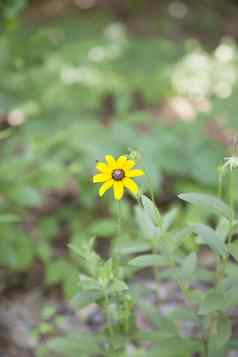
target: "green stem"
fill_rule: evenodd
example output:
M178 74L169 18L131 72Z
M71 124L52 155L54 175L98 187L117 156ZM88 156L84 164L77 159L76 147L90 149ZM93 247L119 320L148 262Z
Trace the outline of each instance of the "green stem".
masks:
M117 229L118 229L117 233L117 237L119 238L121 233L121 206L120 201L118 201L117 210L117 225L118 223Z
M221 200L222 196L223 182L223 173L220 173L218 177L218 196Z
M117 231L116 236L112 241L111 250L111 254L113 262L114 268L115 268L115 272L118 272L118 268L119 264L118 257L116 250L116 246L117 242L120 237L121 233L121 210L120 201L118 201L117 204Z
M152 181L151 176L147 173L151 171L147 169L146 164L142 162L142 167L145 173L146 185L148 188L148 189L150 196L151 199L155 206L155 199L154 192L152 186Z
M229 218L229 233L227 243L228 247L232 240L232 233L234 221L234 207L233 186L233 173L231 168L229 178L229 207L230 211ZM228 252L224 258L217 257L217 287L222 286L223 281L225 273L226 265L228 261L229 256ZM222 192L222 174L220 174L219 179L218 195L220 199L221 198ZM209 338L211 327L213 322L216 322L216 318L210 317L209 316L208 336ZM208 356L208 345L207 338L204 339L204 344L205 348L204 355L206 357Z
M116 251L116 245L117 241L120 236L121 232L121 216L120 201L118 201L117 204L117 230L116 235L113 240L112 238L111 247L111 255L113 268L113 272L115 277L118 277L119 268L119 264L118 255ZM115 355L113 354L117 352L117 347L116 345L114 335L115 337L114 329L110 322L110 315L108 312L108 307L110 303L109 298L107 292L105 292L104 296L106 312L107 326L108 333L110 341L110 356Z
M206 337L204 337L203 340L204 346L203 357L208 357L209 348L208 347L208 341Z
M231 168L229 178L229 207L230 211L229 218L229 232L228 236L227 245L228 245L228 247L232 240L232 233L234 221L234 207L233 186L233 172ZM217 282L218 286L223 283L222 282L225 274L226 265L229 257L229 253L228 252L224 258L217 258ZM220 193L221 195L221 188L218 189L218 194ZM221 186L221 179L219 179L219 186Z
M157 285L156 287L157 297L159 301L160 299L160 272L158 267L153 267L153 271L154 277L155 280ZM149 194L150 192L150 197L155 207L156 207L156 205L154 193L152 186L152 182L151 177L148 173L146 174L146 178L148 183ZM153 254L157 254L156 239L155 241L155 245L153 242L152 252ZM145 169L145 173L146 172L150 171Z
M229 206L230 210L229 223L229 232L228 236L227 245L229 246L232 240L233 232L232 233L234 221L234 206L233 187L233 173L231 168L230 172L229 181ZM229 253L227 253L225 257L223 259L219 259L219 264L218 268L219 272L218 277L218 281L220 281L221 282L224 277L226 265L229 257Z
M153 267L153 272L154 278L156 282L156 290L158 301L160 298L160 272L158 267ZM154 194L151 184L150 176L148 175L145 176L147 177L149 184L149 188L151 199L155 207L156 207L155 201ZM156 244L157 246L157 240L155 239L152 245L152 252L153 254L157 254L157 249ZM139 205L143 206L139 197L137 197L138 206Z
M158 267L154 266L153 269L153 273L156 284L156 290L158 301L160 300L160 272ZM155 244L153 244L152 251L153 254L157 254L157 250Z
M110 303L108 295L106 291L104 293L105 306L106 316L106 329L107 329L110 341L110 348L113 352L114 351L116 350L114 342L114 333L113 328L110 321L110 314L108 312L108 308Z
M168 260L170 263L171 268L175 269L175 275L174 273L175 280L180 288L185 298L187 304L192 306L191 298L189 294L188 289L183 282L178 276L176 272L176 262L174 258L174 257L167 253Z
M233 190L233 174L232 170L230 170L230 174L229 191L229 198L230 214L229 225L230 227L229 231L228 244L230 244L232 239L232 231L234 219L234 207Z
M148 187L150 195L150 197L154 205L156 206L154 192L153 193L152 183L151 176L147 173L146 173L145 177L146 177L148 183ZM147 172L149 171L147 170L144 171Z

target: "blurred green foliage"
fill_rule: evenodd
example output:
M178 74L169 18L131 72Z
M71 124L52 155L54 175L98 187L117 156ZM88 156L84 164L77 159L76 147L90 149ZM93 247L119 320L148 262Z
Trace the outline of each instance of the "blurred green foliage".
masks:
M0 22L3 23L3 28L6 29L10 30L15 28L16 24L17 17L22 11L26 6L28 2L28 0L1 0L0 5ZM2 30L1 26L0 29Z

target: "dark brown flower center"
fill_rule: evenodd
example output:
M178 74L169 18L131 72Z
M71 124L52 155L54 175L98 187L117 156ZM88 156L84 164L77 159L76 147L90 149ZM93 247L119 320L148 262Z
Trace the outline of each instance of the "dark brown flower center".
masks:
M114 170L113 170L112 174L112 178L117 181L118 181L122 180L125 176L125 174L124 170L120 169L116 169Z

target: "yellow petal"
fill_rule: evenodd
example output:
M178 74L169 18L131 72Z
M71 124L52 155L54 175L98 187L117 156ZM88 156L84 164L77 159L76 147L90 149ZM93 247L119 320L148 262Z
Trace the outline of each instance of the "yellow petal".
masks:
M107 181L109 178L110 180L110 175L106 174L97 174L93 176L93 183L99 183Z
M105 158L108 164L108 167L111 171L115 169L116 167L116 162L113 156L111 155L106 155Z
M118 169L122 169L123 168L125 163L126 163L127 159L128 158L124 155L123 155L119 157L116 163Z
M144 171L140 169L136 169L134 170L130 170L126 172L126 176L129 177L143 176L144 175Z
M106 164L102 162L98 162L96 165L96 168L103 173L108 173L110 170L108 166L107 164L106 166Z
M120 200L122 198L124 190L124 187L122 181L114 181L113 183L114 197L116 200Z
M132 193L136 194L138 191L138 187L136 183L131 179L126 177L123 179L123 183L125 187L129 189Z
M135 166L136 164L136 162L132 160L128 160L124 163L123 167L125 170L129 170Z
M113 184L113 180L112 179L107 181L100 187L99 191L99 195L100 197L103 196L104 193L111 188Z

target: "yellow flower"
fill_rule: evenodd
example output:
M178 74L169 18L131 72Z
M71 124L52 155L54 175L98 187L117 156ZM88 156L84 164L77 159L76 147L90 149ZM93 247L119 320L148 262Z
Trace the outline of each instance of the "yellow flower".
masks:
M125 155L120 156L117 160L111 155L105 155L106 163L102 162L98 162L96 166L97 170L101 173L96 174L93 178L93 183L103 183L99 190L99 196L101 197L105 192L111 188L113 188L114 194L114 198L119 201L122 197L124 192L124 186L132 192L132 193L137 194L138 192L138 187L132 177L140 176L144 175L144 171L139 169L131 169L136 165L135 161L128 159Z

